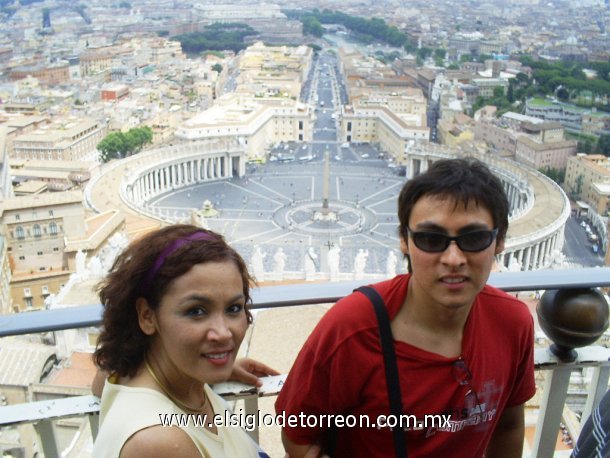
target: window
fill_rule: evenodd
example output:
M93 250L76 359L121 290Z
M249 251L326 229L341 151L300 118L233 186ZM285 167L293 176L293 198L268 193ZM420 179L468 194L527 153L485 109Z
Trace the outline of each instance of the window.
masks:
M36 224L33 227L33 231L34 237L39 238L42 236L42 233L40 225Z
M25 237L25 233L24 229L20 226L18 226L15 231L17 239L24 239Z
M54 216L54 214L53 210L49 210L49 216Z
M43 254L43 252L42 251L38 251L37 254L38 256L42 256Z
M19 260L23 261L24 259L25 261L25 256L21 255L20 257L19 255Z
M18 221L20 221L20 215L18 214L15 215L15 220Z
M31 297L31 289L29 288L24 288L24 297Z
M49 231L51 235L56 235L58 234L58 230L57 226L55 222L51 222L49 225Z

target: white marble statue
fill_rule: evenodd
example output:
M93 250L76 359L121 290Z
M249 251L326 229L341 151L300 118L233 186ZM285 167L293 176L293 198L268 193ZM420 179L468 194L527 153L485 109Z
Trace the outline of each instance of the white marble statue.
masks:
M79 278L85 278L87 273L86 270L86 253L85 253L80 249L76 252L75 259L75 263L76 273Z
M337 278L340 272L340 249L338 245L333 245L330 249L328 255L328 263L331 281Z
M88 267L91 278L99 278L104 276L106 272L99 257L94 255L89 262Z
M280 246L280 249L279 247L274 255L274 272L277 274L282 275L285 269L286 261L287 257L282 248Z
M364 272L368 255L368 250L359 249L354 261L354 270L356 279L362 279L364 275Z
M252 256L250 262L250 267L253 275L258 281L263 280L264 275L264 271L263 260L266 256L262 251L259 245L255 245Z
M304 264L305 274L306 280L313 280L316 273L316 261L318 257L313 248L314 247L309 247L305 255L304 260Z
M390 250L387 258L386 265L386 273L388 277L388 278L392 278L397 275L396 274L396 270L397 258L393 250Z

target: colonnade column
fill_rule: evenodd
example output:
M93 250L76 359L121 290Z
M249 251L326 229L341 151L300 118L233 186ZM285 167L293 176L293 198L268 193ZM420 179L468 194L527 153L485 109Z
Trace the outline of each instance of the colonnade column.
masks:
M430 162L432 161L428 160L430 159L424 158L420 160L420 173L422 174L426 172L428 170Z
M533 248L533 269L538 269L540 265L539 258L539 252L540 244L538 243L535 244Z
M522 269L523 271L524 259L525 251L526 250L523 249L519 250L518 262Z
M530 270L530 257L532 254L532 248L533 247L529 246L525 249L525 263L523 266L523 270Z
M407 179L410 180L413 178L414 165L414 161L412 157L410 156L408 156L407 161Z

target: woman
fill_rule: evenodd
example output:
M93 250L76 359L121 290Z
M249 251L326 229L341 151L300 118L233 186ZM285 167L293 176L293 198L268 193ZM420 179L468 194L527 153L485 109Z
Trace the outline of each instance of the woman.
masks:
M247 307L250 300L249 287L252 280L243 259L220 235L189 225L177 225L164 228L145 236L129 246L117 259L107 277L100 285L100 298L104 306L103 325L94 358L99 367L111 375L104 385L100 413L101 426L93 450L94 457L239 457L266 456L241 428L214 424L213 415L223 415L227 407L223 400L210 389L209 385L228 380L234 370L235 358L252 317ZM276 373L265 366L246 360L236 372L254 376ZM162 418L172 426L162 426Z

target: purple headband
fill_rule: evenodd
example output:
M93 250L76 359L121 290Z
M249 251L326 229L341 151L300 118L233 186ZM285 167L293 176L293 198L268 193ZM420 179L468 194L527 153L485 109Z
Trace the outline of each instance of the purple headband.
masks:
M182 246L192 241L201 240L214 241L218 238L210 233L202 231L198 231L182 238L176 239L171 243L160 253L153 266L149 271L143 283L142 292L144 293L148 292L153 280L165 262L167 257L169 256Z

